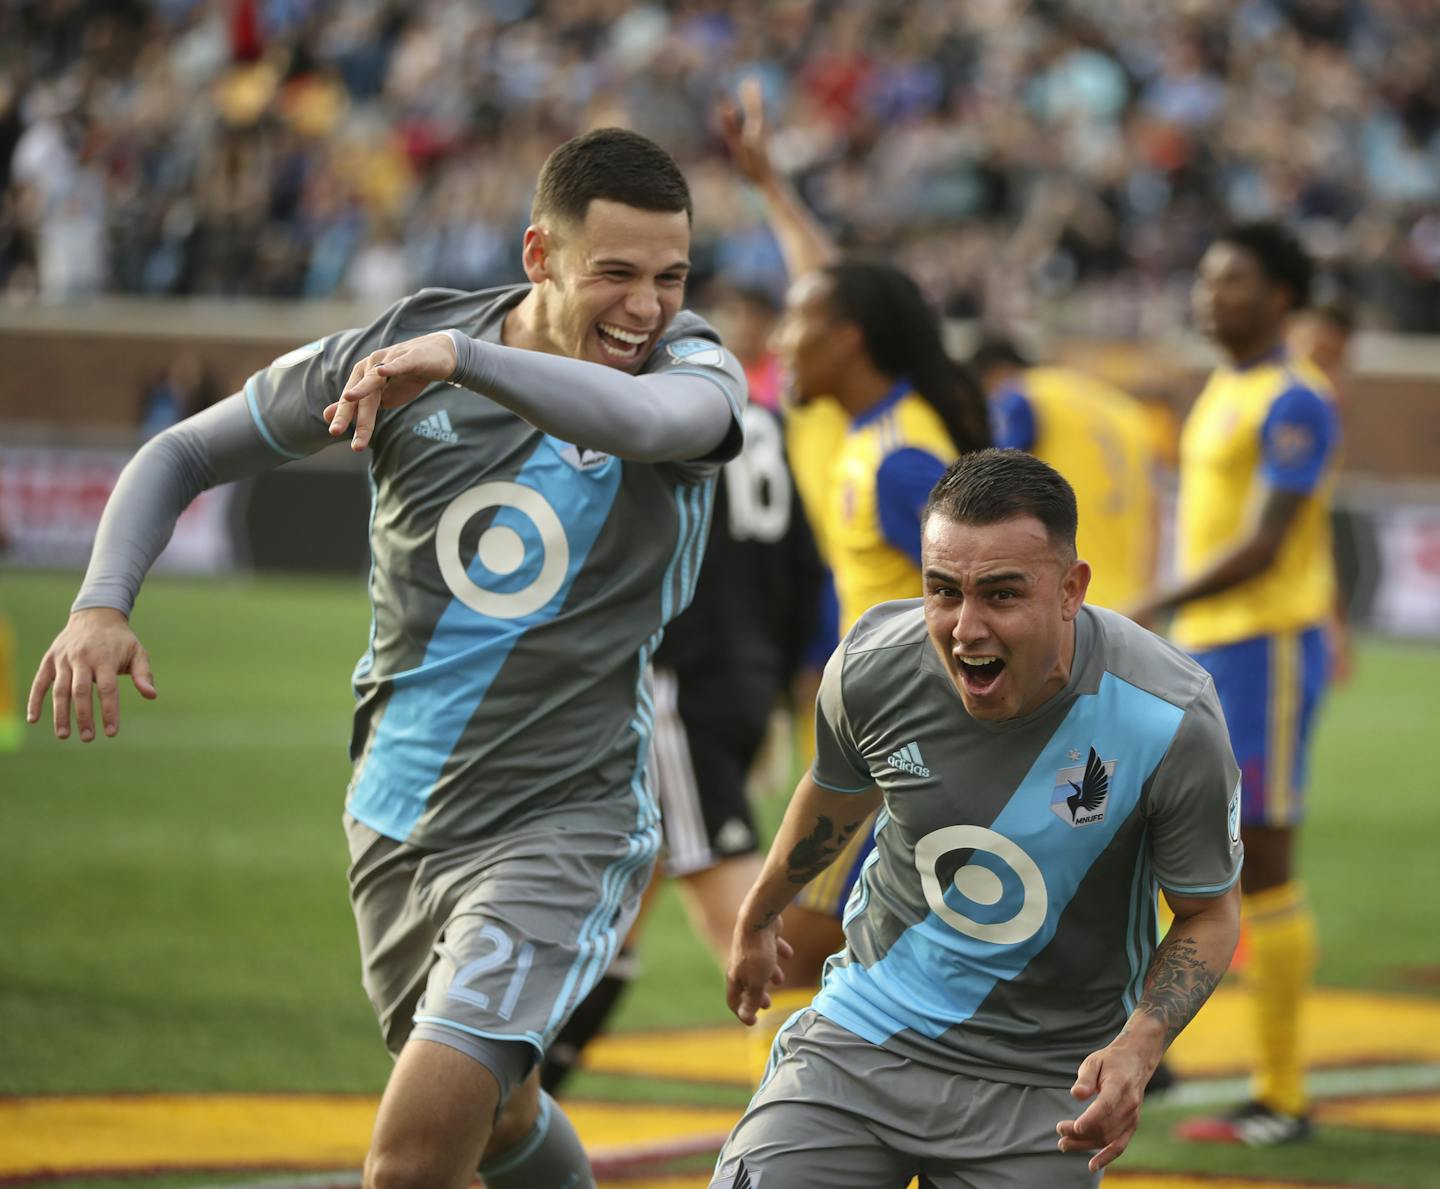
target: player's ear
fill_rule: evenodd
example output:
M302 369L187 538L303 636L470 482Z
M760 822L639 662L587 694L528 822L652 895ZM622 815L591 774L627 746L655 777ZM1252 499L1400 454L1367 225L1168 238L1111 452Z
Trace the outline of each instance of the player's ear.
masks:
M856 322L842 321L837 323L832 332L834 345L846 357L852 357L861 353L865 350L863 331Z
M550 279L550 257L552 246L550 233L545 227L532 223L525 231L522 248L522 263L527 277L534 285Z
M1092 575L1091 568L1087 562L1077 559L1070 564L1061 581L1062 613L1063 619L1068 622L1077 616L1084 601Z

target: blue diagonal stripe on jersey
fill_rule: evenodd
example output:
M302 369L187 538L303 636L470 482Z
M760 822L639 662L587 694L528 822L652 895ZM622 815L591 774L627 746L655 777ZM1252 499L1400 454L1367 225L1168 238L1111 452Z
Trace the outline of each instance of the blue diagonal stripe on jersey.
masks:
M654 721L653 702L646 677L649 663L663 636L663 625L687 605L694 590L677 577L688 565L698 574L700 556L706 546L716 477L699 484L677 486L674 491L678 517L675 547L661 583L662 626L642 648L638 660L636 712L629 723L637 738L636 762L630 786L637 805L636 834L632 834L628 854L603 874L601 899L583 923L578 938L579 953L567 975L547 1026L547 1036L559 1028L570 1011L588 994L613 959L621 939L613 923L630 876L654 859L660 844L659 811L649 783L648 760Z
M904 932L878 962L866 969L855 961L828 971L814 1006L835 1022L875 1044L906 1028L933 1039L970 1018L999 983L1014 979L1052 941L1062 915L1090 868L1137 806L1144 784L1164 757L1183 716L1182 709L1106 673L1095 695L1080 695L1012 797L989 827L1023 848L1040 869L1047 889L1047 912L1039 929L1025 941L1009 944L981 940L959 932L933 912ZM1072 765L1067 752L1083 743L1093 746L1103 758L1119 761L1109 787L1104 820L1076 828L1061 820L1050 808L1057 772ZM981 922L1006 920L1018 911L1022 898L1018 877L993 855L983 863L1003 879L1004 894L992 907L970 903L952 886L945 893L946 903ZM986 860L977 850L974 862Z
M512 481L542 493L565 527L570 561L558 592L539 610L511 619L492 618L453 598L438 619L420 666L392 676L393 690L351 787L348 808L354 817L382 834L401 840L407 838L424 813L431 790L460 737L524 632L557 616L606 521L620 485L622 465L617 459L589 472L579 473L560 456L566 444L546 437ZM537 529L529 517L512 507L501 507L492 525L512 529L526 545L524 561L512 574L492 573L477 556L467 565L467 574L479 586L502 593L521 589L535 580L544 562Z

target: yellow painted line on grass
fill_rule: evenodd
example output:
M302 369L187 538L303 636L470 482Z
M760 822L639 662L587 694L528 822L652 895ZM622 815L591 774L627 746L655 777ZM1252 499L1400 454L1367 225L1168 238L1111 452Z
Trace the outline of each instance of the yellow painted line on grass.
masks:
M1301 1028L1303 1059L1308 1067L1440 1061L1440 1000L1333 989L1318 989L1306 1003ZM1238 983L1217 992L1171 1047L1170 1056L1182 1077L1219 1076L1249 1072L1258 1058L1249 996Z
M1314 1113L1320 1122L1358 1128L1435 1135L1440 1135L1440 1093L1430 1093L1317 1103Z
M1179 1174L1173 1175L1107 1170L1104 1185L1123 1185L1130 1189L1298 1189L1301 1183L1261 1179L1198 1176ZM708 1189L709 1177L698 1174L694 1176L636 1180L628 1178L622 1181L599 1181L599 1189ZM1353 1189L1353 1187L1337 1184L1328 1186L1320 1182L1306 1181L1303 1189Z
M1440 1061L1440 1000L1324 989L1311 998L1302 1031L1306 1063L1313 1067ZM739 1024L710 1029L612 1035L600 1039L586 1049L584 1067L598 1072L751 1085L747 1032ZM1171 1048L1170 1057L1180 1075L1197 1078L1241 1074L1251 1069L1257 1055L1247 995L1239 985L1222 987Z
M308 1094L141 1094L0 1098L0 1179L190 1169L357 1169L362 1162L378 1104L372 1096ZM1382 1063L1440 1062L1440 1001L1324 990L1311 1001L1306 1032L1307 1059L1314 1065L1340 1066ZM717 1145L739 1114L737 1108L665 1106L567 1101L566 1108L598 1165L612 1167L647 1151L694 1151ZM587 1053L586 1066L595 1070L677 1080L746 1083L748 1066L746 1031L737 1024L728 1028L615 1036L602 1040ZM1197 1078L1245 1071L1253 1055L1247 1006L1240 987L1226 986L1171 1050L1180 1074ZM1440 1135L1440 1093L1419 1093L1321 1103L1316 1112L1324 1123ZM1211 1189L1260 1189L1274 1182L1115 1173L1113 1180L1145 1189L1172 1189L1199 1184ZM626 1182L633 1189L704 1185L704 1178L672 1177Z
M371 1096L285 1095L143 1095L0 1099L0 1177L79 1175L87 1172L195 1168L310 1168L359 1167L365 1154L378 1102ZM566 1109L593 1158L602 1160L640 1148L713 1137L717 1145L739 1114L735 1109L567 1101Z

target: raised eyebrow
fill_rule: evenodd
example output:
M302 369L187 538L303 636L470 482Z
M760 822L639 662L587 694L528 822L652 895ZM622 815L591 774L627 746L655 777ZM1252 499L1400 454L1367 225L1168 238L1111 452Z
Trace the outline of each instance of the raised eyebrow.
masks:
M1022 584L1029 581L1028 575L1021 572L1006 572L984 576L975 580L975 586L989 586L1001 584Z

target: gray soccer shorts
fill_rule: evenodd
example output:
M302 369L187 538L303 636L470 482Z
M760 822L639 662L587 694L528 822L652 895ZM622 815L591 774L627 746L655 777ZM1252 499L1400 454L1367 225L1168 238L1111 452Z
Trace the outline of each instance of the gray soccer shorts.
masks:
M441 850L424 850L383 836L346 814L345 825L351 856L349 880L360 945L364 987L376 1012L387 1049L397 1056L413 1029L420 1035L448 1044L491 1066L485 1055L489 1041L525 1041L540 1058L560 1027L605 971L634 920L659 847L658 825L632 833L562 828L529 831Z
M710 1189L903 1189L917 1174L928 1189L1093 1189L1101 1175L1088 1172L1089 1153L1060 1153L1055 1126L1061 1119L1075 1117L1080 1108L1066 1088L1015 1085L945 1072L913 1062L870 1043L808 1009L779 1033L768 1076L724 1145Z

